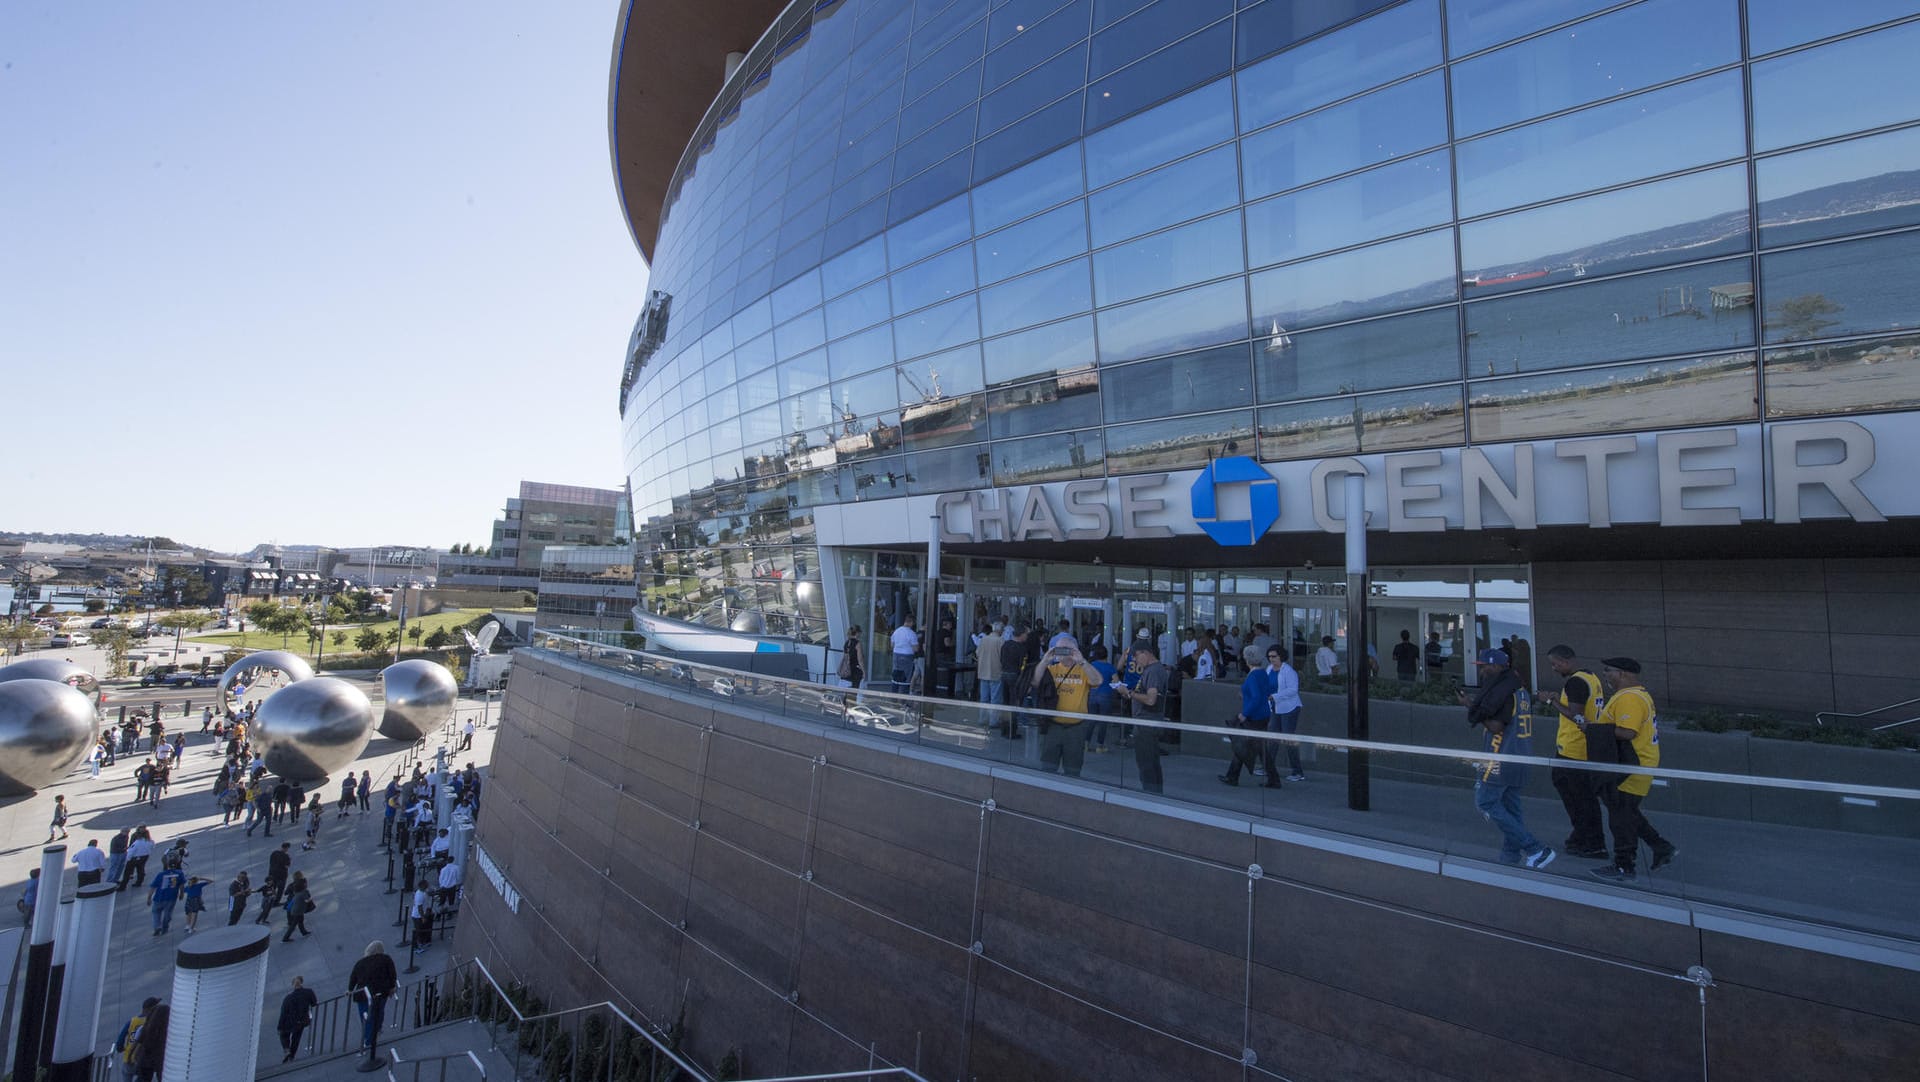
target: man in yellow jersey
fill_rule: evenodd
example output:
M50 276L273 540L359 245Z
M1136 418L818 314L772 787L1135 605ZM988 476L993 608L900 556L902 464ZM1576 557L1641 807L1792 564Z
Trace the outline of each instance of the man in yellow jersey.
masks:
M1100 677L1072 643L1050 649L1035 683L1035 705L1041 708L1079 715L1087 713L1089 696ZM1041 715L1039 719L1042 735L1042 770L1049 772L1063 771L1068 776L1079 777L1084 762L1086 734L1081 718Z
M1575 650L1561 643L1547 650L1548 665L1562 681L1562 688L1552 703L1557 712L1556 759L1574 763L1590 761L1613 761L1611 747L1592 755L1586 727L1597 720L1605 699L1599 677L1577 666ZM1570 820L1571 830L1565 842L1565 851L1572 856L1590 859L1607 859L1610 855L1604 840L1601 792L1603 784L1612 780L1612 776L1600 775L1571 766L1555 765L1550 777Z
M1603 676L1611 692L1596 721L1587 728L1589 746L1598 741L1613 740L1620 764L1657 767L1661 761L1655 704L1640 679L1642 666L1632 658L1616 657L1603 660ZM1636 878L1636 860L1640 841L1645 841L1653 851L1649 871L1663 867L1677 856L1678 848L1659 834L1640 811L1640 805L1651 789L1650 774L1613 775L1618 781L1603 790L1614 847L1612 864L1592 871L1593 876L1609 882L1633 882Z

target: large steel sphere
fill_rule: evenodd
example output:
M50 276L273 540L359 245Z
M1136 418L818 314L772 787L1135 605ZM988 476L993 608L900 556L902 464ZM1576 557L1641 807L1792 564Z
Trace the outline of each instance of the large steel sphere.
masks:
M458 696L458 687L452 675L443 665L422 659L409 659L389 666L382 671L385 705L378 731L384 736L411 743L420 739L441 726L453 716Z
M366 694L353 684L331 676L303 680L272 692L259 706L252 733L270 771L291 780L309 781L321 779L354 763L371 739L373 708Z
M61 779L80 759L97 735L97 721L92 698L66 683L54 680L14 678L0 684L0 795L23 796Z
M42 679L68 684L90 697L97 696L99 683L91 673L77 665L62 659L48 658L37 658L15 662L0 668L0 681L23 679Z
M279 674L274 679L283 686L310 679L314 676L313 669L304 659L290 652L270 650L250 654L227 668L221 677L218 689L219 703L231 705L230 690L239 677L251 674L247 682L250 686L270 674Z

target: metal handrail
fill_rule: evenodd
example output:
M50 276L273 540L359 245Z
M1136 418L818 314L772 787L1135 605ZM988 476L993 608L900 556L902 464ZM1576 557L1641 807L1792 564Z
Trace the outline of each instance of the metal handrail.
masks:
M413 1060L403 1060L397 1049L389 1047L387 1050L394 1063L386 1071L389 1082L399 1082L393 1071L404 1063L411 1063L413 1067L412 1082L419 1082L421 1069L426 1065L436 1062L440 1063L439 1082L445 1082L448 1062L465 1058L472 1063L478 1071L481 1082L486 1082L487 1074L485 1066L476 1053L470 1050L433 1057Z
M1899 702L1856 713L1850 713L1834 711L1822 711L1815 714L1816 725L1826 726L1828 719L1864 720L1882 712L1920 704L1920 696ZM1913 717L1873 727L1870 731L1879 732L1920 721L1920 714Z
M557 1022L570 1017L581 1017L587 1012L603 1009L611 1013L647 1042L654 1050L663 1055L693 1078L705 1082L708 1076L700 1069L663 1043L650 1031L609 1000L530 1016L522 1014L504 988L479 958L469 960L499 997L500 1002L513 1015L516 1030L533 1023ZM519 1046L515 1044L515 1075L518 1075ZM491 1028L491 1017L486 1020Z
M1553 757L1434 747L1300 733L1285 733L1155 719L1148 721L1119 716L1078 713L1023 706L929 698L872 689L827 689L825 693L839 695L847 706L893 706L901 719L911 719L918 725L937 724L936 710L957 707L1006 715L1061 718L1074 723L1145 724L1157 729L1207 736L1322 747L1334 752L1358 749L1471 764L1497 762L1553 768L1561 763ZM1584 761L1581 771L1842 795L1920 801L1920 789ZM616 646L543 629L535 629L533 649L546 649L560 657L580 657L579 650L561 650L543 646L542 640L566 642L596 652L616 651L668 669L687 672L687 678L657 679L636 670L619 670L671 689L699 689L691 678L694 669L711 670L756 685L782 685L820 696L823 687L808 681L729 668ZM754 709L744 700L741 709Z

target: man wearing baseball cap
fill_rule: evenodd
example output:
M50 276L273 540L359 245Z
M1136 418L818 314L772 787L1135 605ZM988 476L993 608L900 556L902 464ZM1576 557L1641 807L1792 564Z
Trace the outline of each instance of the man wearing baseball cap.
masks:
M1469 724L1483 727L1485 751L1489 754L1531 755L1532 717L1531 697L1511 667L1508 655L1499 649L1485 649L1476 656L1480 681L1479 694L1470 699L1464 689L1457 697L1466 710ZM1500 861L1542 870L1557 857L1555 850L1539 842L1526 828L1518 795L1526 780L1526 765L1490 759L1483 764L1475 788L1475 807L1503 833Z
M1602 676L1611 691L1598 719L1588 729L1588 741L1613 740L1619 763L1657 768L1660 756L1655 706L1641 679L1641 664L1629 657L1610 657L1602 660ZM1636 861L1639 844L1645 840L1653 853L1649 871L1663 867L1677 856L1677 847L1659 834L1639 809L1651 788L1650 774L1613 775L1611 784L1603 783L1602 797L1607 809L1613 848L1612 864L1592 870L1591 875L1609 882L1633 882L1636 878Z

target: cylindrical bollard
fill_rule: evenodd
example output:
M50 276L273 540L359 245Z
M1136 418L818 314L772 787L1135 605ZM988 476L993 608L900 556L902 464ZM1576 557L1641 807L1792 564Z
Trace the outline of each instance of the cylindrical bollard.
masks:
M170 1082L225 1082L239 1074L250 1077L257 1059L271 929L257 925L238 925L201 931L178 947L171 1003L172 1025L169 1032L162 1076Z
M453 805L452 788L450 784L450 777L446 771L440 770L434 776L434 811L436 828L446 827L450 825L451 813Z
M47 983L46 1006L40 1037L39 1062L40 1067L50 1067L53 1061L53 1046L59 1020L66 968L70 956L74 930L75 900L66 898L59 903L56 919L57 927L54 940L52 962Z
M47 986L50 976L67 850L65 845L49 845L44 848L29 941L27 968L20 995L21 1013L15 1045L14 1077L31 1077L34 1071L26 1065L38 1063L41 1057L42 1020L47 1010Z
M467 869L468 856L473 832L473 828L469 822L455 821L450 833L450 851L453 861L460 867L464 882L464 875Z
M76 898L58 1026L52 1042L52 1082L86 1082L92 1071L92 1044L99 1025L100 1004L112 934L113 903L118 886L102 882L80 888Z

